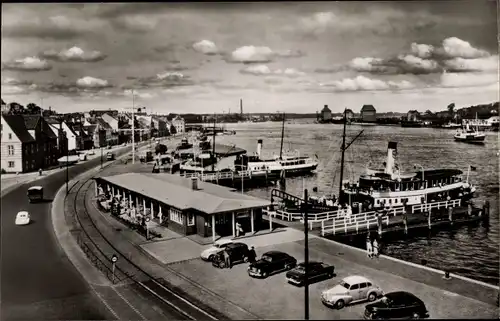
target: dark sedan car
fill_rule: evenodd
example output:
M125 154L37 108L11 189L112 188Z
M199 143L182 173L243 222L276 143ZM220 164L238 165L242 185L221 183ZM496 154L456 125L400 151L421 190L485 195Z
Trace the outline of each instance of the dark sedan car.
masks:
M335 275L334 270L334 266L328 265L322 262L308 262L308 266L307 275L306 274L306 266L305 262L298 264L295 268L291 270L286 273L286 277L288 282L295 285L300 286L304 285L306 280L310 283L322 280L331 278Z
M241 243L237 242L238 243L230 243L226 245L225 250L222 250L215 255L212 262L212 265L219 268L225 268L227 267L224 260L224 251L227 251L233 265L237 263L248 262L249 254L249 248L245 243Z
M295 267L297 263L297 260L291 256L285 253L277 251L271 251L263 254L261 258L257 261L253 263L249 266L248 271L249 276L254 277L265 278L272 274L283 271L289 270Z
M428 318L429 315L424 302L411 293L403 291L398 291L396 292L386 293L381 299L373 303L366 305L364 317L366 319L395 319L414 318L412 319Z

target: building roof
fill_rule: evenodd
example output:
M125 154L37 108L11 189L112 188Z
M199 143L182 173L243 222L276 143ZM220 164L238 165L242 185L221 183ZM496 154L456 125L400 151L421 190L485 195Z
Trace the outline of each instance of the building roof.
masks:
M361 108L362 113L364 111L376 111L376 110L373 105L363 105L362 110Z
M34 142L35 138L31 136L26 126L25 121L22 115L3 115L3 117L5 121L14 133L22 143Z
M95 120L97 125L98 125L103 129L108 130L112 130L112 128L106 121L101 118L96 118Z
M97 127L97 125L85 125L87 126L82 126L82 129L85 130L87 135L93 135Z
M4 115L4 119L14 132L16 136L20 139L22 143L32 142L36 139L29 132L29 130L35 130L37 125L40 121L44 121L42 117L37 115ZM42 126L42 129L45 135L46 135L50 138L57 138L57 137L49 126Z
M103 180L162 202L182 210L193 209L204 213L211 214L236 211L254 208L259 208L271 205L270 201L265 200L239 193L235 193L233 189L228 188L206 182L198 181L198 191L191 188L192 180L178 176L169 174L154 174L127 173L118 175L99 178Z

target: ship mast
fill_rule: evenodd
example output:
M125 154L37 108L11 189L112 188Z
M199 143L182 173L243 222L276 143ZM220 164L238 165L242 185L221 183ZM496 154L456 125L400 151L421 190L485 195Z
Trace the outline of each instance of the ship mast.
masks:
M361 130L355 138L346 146L345 138L346 138L347 113L347 109L344 110L343 121L343 133L342 137L341 156L341 161L340 178L339 191L338 198L339 202L340 200L342 189L343 176L344 166L345 152L357 138L359 138L364 131L365 130Z
M283 145L284 139L284 133L285 117L285 113L283 113L282 130L281 139L280 156L280 160L282 160Z

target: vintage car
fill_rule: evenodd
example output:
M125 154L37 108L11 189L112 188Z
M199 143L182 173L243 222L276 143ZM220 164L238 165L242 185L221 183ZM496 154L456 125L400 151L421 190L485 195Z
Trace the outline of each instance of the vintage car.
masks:
M288 282L295 285L300 286L304 285L306 280L310 283L322 280L333 278L335 275L334 270L334 266L330 265L320 262L310 261L307 265L307 276L306 273L306 266L305 262L300 263L294 268L286 273L286 278Z
M227 245L233 243L231 240L227 239L222 239L216 241L208 248L204 250L201 254L201 259L207 261L212 261L215 255L225 249Z
M39 202L39 201L43 201L43 193L44 195L43 187L41 186L33 186L29 188L27 192L27 196L29 200L30 203Z
M277 251L270 251L265 253L264 253L260 259L253 263L248 267L248 272L249 276L253 277L262 278L266 278L270 275L280 272L289 270L295 267L297 263L297 260L291 256L285 253Z
M106 155L106 159L109 160L114 160L115 158L115 157L114 153L110 152L109 151Z
M28 212L26 211L21 211L16 214L15 224L18 225L28 225L30 222L30 216Z
M341 310L345 305L367 300L371 302L375 300L384 294L382 290L379 286L375 285L369 280L362 276L350 276L345 278L338 284L332 288L324 291L321 296L322 303L329 307L334 307Z
M212 261L212 265L219 268L227 268L226 263L224 259L224 251L228 252L232 265L244 262L248 262L249 254L249 247L244 243L240 243L239 242L235 243L227 244L224 250L217 253L214 257Z
M429 314L423 301L411 293L403 291L386 293L380 300L366 305L364 316L365 319L394 319L411 318L415 319L428 318Z

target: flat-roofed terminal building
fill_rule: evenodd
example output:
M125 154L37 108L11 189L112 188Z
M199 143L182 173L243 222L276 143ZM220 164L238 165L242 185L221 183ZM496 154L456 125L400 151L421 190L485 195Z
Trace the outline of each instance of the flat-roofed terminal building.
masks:
M262 209L272 205L270 201L265 200L244 194L233 189L201 181L195 178L189 179L174 175L166 174L134 173L127 173L111 176L94 178L96 195L102 193L107 190L113 197L118 196L130 206L132 215L144 215L176 232L185 235L197 234L202 237L211 237L215 240L219 236L236 236L236 223L240 224L244 231L254 233L258 227L262 226Z

